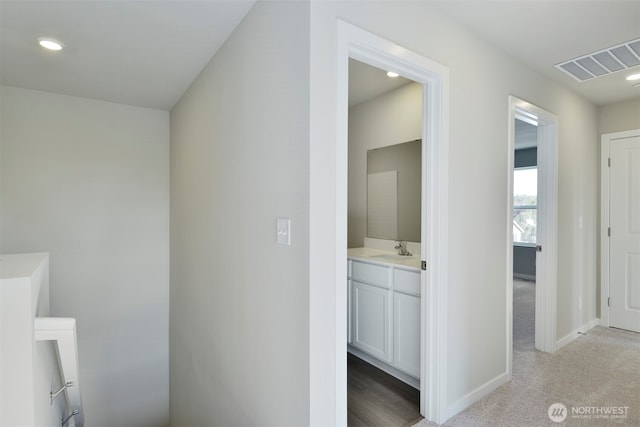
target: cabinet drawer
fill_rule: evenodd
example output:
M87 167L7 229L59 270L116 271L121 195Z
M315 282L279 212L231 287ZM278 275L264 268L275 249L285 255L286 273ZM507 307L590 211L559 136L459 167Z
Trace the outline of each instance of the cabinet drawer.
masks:
M387 267L371 264L356 261L352 261L352 279L366 283L380 286L385 288L389 288L389 268Z
M420 294L420 271L413 271L396 268L394 271L394 288L395 290L419 296Z

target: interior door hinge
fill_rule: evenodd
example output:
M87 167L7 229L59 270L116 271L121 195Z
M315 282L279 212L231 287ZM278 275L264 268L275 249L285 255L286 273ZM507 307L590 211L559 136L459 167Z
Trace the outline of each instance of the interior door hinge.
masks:
M608 297L607 305L610 306L610 297Z
M608 237L612 236L611 235L611 229L612 228L608 227Z
M426 271L427 267L427 262L425 261L421 261L421 270Z
M608 161L608 167L611 167L611 159L609 156Z

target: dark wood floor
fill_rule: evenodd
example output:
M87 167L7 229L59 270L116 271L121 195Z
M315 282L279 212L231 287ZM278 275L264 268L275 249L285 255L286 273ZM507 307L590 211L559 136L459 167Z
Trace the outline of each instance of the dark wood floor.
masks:
M422 418L419 412L419 401L420 395L419 391L349 353L347 357L348 377L348 426L353 427L365 426L370 427L403 427L412 425Z

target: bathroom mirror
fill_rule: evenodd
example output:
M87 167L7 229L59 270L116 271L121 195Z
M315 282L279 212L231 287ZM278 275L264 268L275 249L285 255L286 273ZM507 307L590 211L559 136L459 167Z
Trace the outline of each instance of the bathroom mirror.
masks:
M420 242L421 238L421 189L422 141L418 140L388 146L367 151L367 237L374 238Z

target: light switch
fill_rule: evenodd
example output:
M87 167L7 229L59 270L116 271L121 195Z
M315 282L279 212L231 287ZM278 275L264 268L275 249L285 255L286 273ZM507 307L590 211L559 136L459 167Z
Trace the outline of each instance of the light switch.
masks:
M278 218L277 221L277 243L286 245L290 245L290 219L286 219Z

